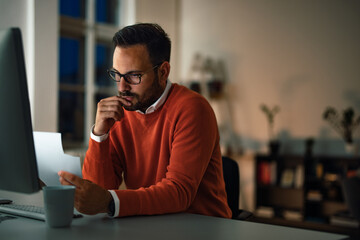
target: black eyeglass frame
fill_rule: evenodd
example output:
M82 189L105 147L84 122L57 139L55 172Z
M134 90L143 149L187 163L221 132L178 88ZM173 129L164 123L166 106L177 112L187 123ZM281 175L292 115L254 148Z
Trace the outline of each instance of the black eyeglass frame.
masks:
M107 70L108 74L112 80L116 82L120 82L122 77L124 80L129 84L133 85L137 85L141 83L141 79L143 75L144 75L150 71L155 69L159 67L163 63L160 63L151 68L140 73L130 73L122 74L115 69L113 68ZM139 78L138 82L133 82L128 79L129 76L135 76ZM119 80L116 79L116 75L115 78L112 74L112 73L119 76Z

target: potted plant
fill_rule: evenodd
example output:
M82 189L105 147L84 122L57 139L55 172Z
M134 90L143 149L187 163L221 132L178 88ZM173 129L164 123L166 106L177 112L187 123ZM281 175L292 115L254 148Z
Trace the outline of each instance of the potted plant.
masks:
M352 152L354 151L353 136L353 134L355 130L360 124L360 117L359 115L356 119L355 114L353 108L350 107L344 110L342 115L339 114L337 110L333 107L327 107L324 112L323 115L324 120L328 121L331 126L343 139L344 140L347 151Z
M280 147L280 143L278 139L275 137L274 130L274 119L276 114L280 111L280 107L276 105L272 108L270 108L266 105L261 103L260 108L265 115L268 122L269 142L270 155L277 155L279 151Z

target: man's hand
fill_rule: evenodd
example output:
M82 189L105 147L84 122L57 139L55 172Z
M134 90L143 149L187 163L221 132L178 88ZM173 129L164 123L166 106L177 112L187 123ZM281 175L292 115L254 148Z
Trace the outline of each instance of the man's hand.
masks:
M80 212L84 214L93 215L99 213L107 213L109 204L112 199L110 192L95 184L90 181L80 178L73 174L63 171L59 171L58 174L60 177L60 183L63 185L72 185L76 187L74 204L76 209Z
M124 114L123 105L127 105L131 104L121 98L116 96L111 96L113 97L106 98L101 100L97 105L97 109L95 125L93 132L95 135L100 136L106 134L116 121L120 121Z

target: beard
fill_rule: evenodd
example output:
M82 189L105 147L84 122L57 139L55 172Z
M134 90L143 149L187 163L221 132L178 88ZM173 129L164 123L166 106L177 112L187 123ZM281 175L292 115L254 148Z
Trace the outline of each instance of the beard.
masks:
M149 107L159 99L164 90L161 86L159 82L159 78L157 73L153 83L145 92L142 96L139 95L130 91L118 92L118 96L120 97L124 97L128 96L132 97L136 100L137 100L134 105L129 106L125 106L125 105L122 107L128 111L134 111L139 110L144 113L145 113L146 109Z

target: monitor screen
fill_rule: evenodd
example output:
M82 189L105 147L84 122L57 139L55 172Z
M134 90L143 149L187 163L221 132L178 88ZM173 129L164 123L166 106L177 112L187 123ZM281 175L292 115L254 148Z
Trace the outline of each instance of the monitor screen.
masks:
M35 152L31 119L29 97L28 93L22 39L20 29L15 28L0 31L0 125L0 189L16 192L27 193L32 193L40 190L40 185L38 179L38 171Z

